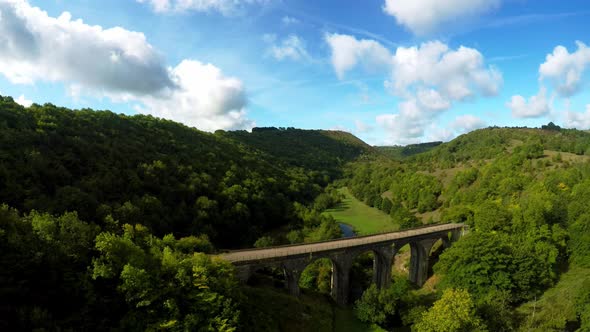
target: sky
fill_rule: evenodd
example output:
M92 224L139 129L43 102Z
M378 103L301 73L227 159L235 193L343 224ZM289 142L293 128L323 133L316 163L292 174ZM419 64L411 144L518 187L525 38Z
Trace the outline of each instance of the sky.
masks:
M432 141L448 141L461 134L488 126L521 126L538 127L551 121L565 128L590 129L590 1L582 0L160 0L0 0L0 95L11 96L22 105L51 103L75 109L90 108L129 114L148 114L177 121L204 131L249 129L264 126L346 130L373 145L402 145Z

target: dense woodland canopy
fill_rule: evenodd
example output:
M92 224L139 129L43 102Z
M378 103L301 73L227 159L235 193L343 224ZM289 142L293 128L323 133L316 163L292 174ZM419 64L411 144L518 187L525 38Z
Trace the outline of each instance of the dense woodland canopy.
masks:
M563 331L590 331L590 212L586 207L590 197L590 133L560 128L551 123L541 129L517 128L488 128L472 132L447 143L438 142L405 147L373 148L344 132L282 128L256 128L252 131L205 133L174 122L141 115L127 116L105 111L71 110L48 104L23 108L7 96L0 99L0 330L197 330L202 331L333 330L335 308L324 296L294 299L278 290L238 285L231 265L207 254L221 249L326 240L342 236L334 219L322 211L339 204L338 188L347 187L357 199L390 215L392 223L406 229L427 223L465 222L471 232L442 253L434 267L434 291L418 290L402 276L396 276L390 289L367 288L354 306L358 319L387 328L410 326L416 331ZM301 278L313 295L329 292L330 268L318 260ZM366 258L359 260L353 272L368 279L361 265Z

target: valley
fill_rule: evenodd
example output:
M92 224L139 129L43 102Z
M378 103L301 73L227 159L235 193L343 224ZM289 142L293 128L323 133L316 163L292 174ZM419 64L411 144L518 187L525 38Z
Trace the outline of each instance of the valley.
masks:
M455 324L464 330L512 331L587 330L590 309L590 213L585 209L590 196L590 133L571 129L500 128L492 127L473 131L446 143L435 143L404 150L372 147L347 132L268 127L247 131L206 133L168 120L143 115L127 116L106 111L72 110L50 104L21 107L10 96L0 98L0 243L0 330L64 329L107 330L200 329L226 331L324 331L439 330ZM469 226L469 231L449 247L441 240L399 247L388 263L388 278L379 289L374 283L374 262L385 259L375 250L361 250L350 259L350 305L340 307L331 296L334 262L324 257L313 261L297 272L299 297L289 295L285 268L259 267L245 283L237 280L238 268L216 255L231 250L311 243L342 238L341 222L360 236L457 222ZM422 250L426 282L411 281L412 251ZM455 309L466 314L458 320Z

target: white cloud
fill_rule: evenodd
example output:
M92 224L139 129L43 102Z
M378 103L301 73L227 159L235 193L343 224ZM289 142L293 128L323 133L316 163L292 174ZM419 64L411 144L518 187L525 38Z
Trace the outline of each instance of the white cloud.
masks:
M417 99L423 107L429 110L436 111L448 110L451 106L451 102L446 98L442 96L438 91L431 89L425 90L427 89L420 89L417 93Z
M141 104L136 108L143 112L157 115L189 124L205 130L242 128L251 126L245 115L246 100L241 83L236 79L223 76L220 70L212 65L203 65L196 61L185 60L175 68L167 68L162 57L147 41L143 34L118 27L107 29L86 24L81 20L72 20L70 14L65 12L57 18L51 17L39 8L30 6L26 0L0 0L0 73L13 83L30 84L39 81L59 82L65 84L70 93L78 95L84 93L107 97L116 102L132 102Z
M426 117L423 111L418 105L415 99L414 99L398 103L399 112L396 114L382 114L377 116L376 119L377 124L387 131L389 141L389 144L410 144L419 142L425 134L425 130L431 118Z
M523 97L519 95L512 96L511 100L505 104L512 112L512 116L518 118L532 118L541 117L546 115L550 113L552 100L549 100L546 95L546 89L542 86L538 94L530 97L528 101Z
M451 124L451 128L461 133L465 133L480 128L485 127L486 123L481 119L475 116L471 115L463 115L457 117Z
M586 111L582 113L582 112L565 111L565 127L571 128L575 128L579 129L584 130L590 129L590 103L586 107Z
M422 43L419 47L398 47L394 56L391 77L387 84L394 94L402 96L406 95L414 89L423 89L429 87L438 87L441 96L456 101L471 97L478 92L485 96L492 96L497 94L502 84L502 75L495 67L485 67L483 55L475 49L461 46L456 50L450 50L446 44L438 41Z
M337 75L341 80L344 76L345 72L353 68L360 63L365 66L366 69L371 70L386 68L391 65L391 53L378 42L371 40L358 40L352 36L340 34L326 34L325 39L331 49L331 61Z
M238 79L224 76L220 69L210 64L205 64L192 60L184 60L178 66L171 70L171 78L178 87L164 97L152 96L145 96L140 99L143 105L137 108L141 113L147 113L159 117L173 119L206 131L213 131L217 129L238 128L250 129L255 125L245 117L246 98L242 84Z
M267 52L271 56L280 61L282 60L289 59L294 61L305 60L311 60L311 57L308 53L306 49L305 41L301 38L296 35L292 34L282 40L279 45L275 44L271 45ZM268 41L272 39L267 38Z
M281 20L282 24L286 26L293 25L300 23L301 22L297 19L293 17L288 16L284 16Z
M384 128L390 135L390 142L406 144L415 142L424 137L429 124L434 122L439 114L451 108L454 103L483 96L493 96L498 94L503 82L501 73L494 66L486 66L483 55L476 49L461 46L455 50L451 49L444 43L437 41L429 42L413 47L398 47L393 54L379 43L371 40L358 40L353 36L333 34L325 36L332 52L332 65L338 77L342 79L347 71L354 69L358 65L364 65L365 69L378 67L385 68L386 75L390 79L385 80L384 85L393 95L402 99L398 106L398 112L393 114L382 114L376 118L377 124ZM449 132L441 132L438 136L447 137Z
M583 42L576 42L578 48L575 52L571 53L563 46L558 46L554 48L553 53L546 56L546 61L540 65L539 69L540 79L549 79L554 85L560 96L565 97L569 97L579 92L582 76L584 72L590 65L590 49Z
M447 0L443 1L437 0L385 0L383 11L387 14L395 17L398 24L403 25L414 33L420 35L428 34L439 29L445 24L451 23L456 20L475 16L482 14L499 7L501 0Z
M17 103L25 107L29 107L31 106L33 102L30 100L26 99L24 95L22 94L14 101Z
M154 11L159 13L172 12L184 12L188 11L205 12L218 12L225 16L229 16L237 14L244 10L248 5L263 4L270 2L270 0L135 0L140 3L148 3Z
M32 83L37 80L56 81L74 81L85 87L106 92L111 92L123 90L131 93L142 94L154 93L164 88L173 88L173 83L169 80L166 67L162 63L161 57L146 40L142 33L130 31L117 27L109 29L84 24L81 20L72 21L69 13L65 12L57 18L49 17L47 13L20 0L2 0L0 4L0 50L0 71L13 83Z

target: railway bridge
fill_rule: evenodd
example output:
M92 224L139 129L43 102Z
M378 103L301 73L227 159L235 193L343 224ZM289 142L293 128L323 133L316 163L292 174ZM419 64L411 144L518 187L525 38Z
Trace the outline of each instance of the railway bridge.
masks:
M246 282L256 270L266 267L273 267L283 269L285 276L286 286L292 295L298 296L300 292L299 285L299 279L302 271L311 263L317 259L328 258L332 263L331 295L337 303L343 305L348 303L350 280L350 271L355 257L367 251L373 252L373 281L379 287L387 287L391 281L391 273L394 257L398 250L408 243L411 249L409 280L420 286L426 281L428 271L430 251L435 242L441 239L445 248L462 235L467 227L463 224L452 223L450 224L433 225L399 231L320 242L235 251L218 255L222 258L229 261L236 266L238 279Z

